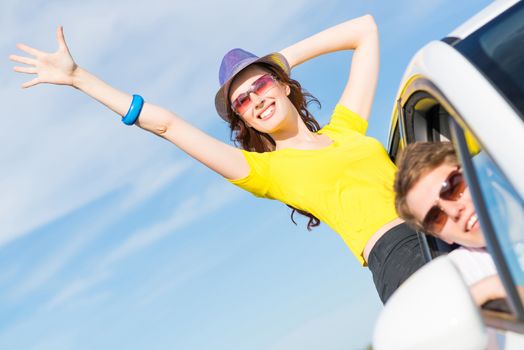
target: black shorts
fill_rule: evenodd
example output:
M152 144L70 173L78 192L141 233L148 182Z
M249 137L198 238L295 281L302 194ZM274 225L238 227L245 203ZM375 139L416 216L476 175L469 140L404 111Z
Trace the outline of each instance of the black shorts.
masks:
M417 235L416 231L410 228L407 224L403 223L390 229L376 242L369 255L368 260L368 265L373 276L373 280L380 298L384 304L393 293L405 280L425 263Z

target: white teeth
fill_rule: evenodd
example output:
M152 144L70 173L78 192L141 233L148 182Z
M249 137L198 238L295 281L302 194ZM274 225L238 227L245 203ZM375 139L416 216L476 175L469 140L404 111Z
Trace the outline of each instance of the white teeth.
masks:
M467 223L466 228L467 231L471 230L472 226L477 222L478 218L477 219L477 214L473 214L475 215L472 215L470 219L469 219Z
M274 106L271 106L267 108L260 116L261 118L265 118L271 114L273 112L274 108Z

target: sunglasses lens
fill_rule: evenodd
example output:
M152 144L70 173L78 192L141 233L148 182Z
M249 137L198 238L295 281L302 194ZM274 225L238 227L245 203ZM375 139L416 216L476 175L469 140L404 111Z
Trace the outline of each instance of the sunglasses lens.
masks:
M430 210L426 215L423 221L423 226L426 231L434 233L440 233L447 221L448 217L446 213L436 206L433 206Z
M274 81L271 75L265 75L261 77L253 84L253 92L260 96L263 95L274 86Z
M458 200L466 188L462 173L458 171L454 171L449 175L444 184L440 192L440 198L447 200L451 200L453 201Z
M248 94L246 93L241 93L232 103L232 107L234 111L238 114L242 114L248 109L251 102Z
M254 93L258 95L258 96L262 96L267 93L270 89L274 87L276 83L274 79L270 74L266 74L257 79L252 85L249 90L245 92L240 94L232 103L232 107L235 112L240 115L244 114L249 108L251 105L250 93Z
M466 187L463 175L458 169L451 172L443 183L439 195L441 199L452 201L457 201L463 193ZM440 233L447 222L448 216L442 209L435 205L427 213L422 223L424 230L434 233Z

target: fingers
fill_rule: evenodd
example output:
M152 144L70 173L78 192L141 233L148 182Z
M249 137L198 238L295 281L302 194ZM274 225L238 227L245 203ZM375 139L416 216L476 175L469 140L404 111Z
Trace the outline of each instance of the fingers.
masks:
M17 44L16 47L25 52L33 56L38 57L42 55L43 53L43 52L31 47L24 44Z
M32 66L35 66L37 62L35 59L16 55L10 55L9 59L13 61L25 64ZM15 66L14 69L17 72L29 74L36 74L37 72L36 67L25 67ZM41 53L37 50L23 44L18 44L17 47L23 51L29 54L36 56ZM27 88L31 87L40 83L39 78L35 78L21 85L22 88Z
M35 66L37 62L35 59L30 58L16 55L10 55L9 58L10 60L21 63L29 65Z
M33 67L22 67L16 66L15 68L14 66L14 71L22 73L31 74L35 74L37 73L37 69Z
M23 88L27 88L31 87L40 83L40 82L39 78L35 78L23 84L22 85L21 87Z
M59 49L65 51L69 51L67 45L65 41L65 37L63 31L63 27L61 26L59 26L57 27L56 36L59 47Z

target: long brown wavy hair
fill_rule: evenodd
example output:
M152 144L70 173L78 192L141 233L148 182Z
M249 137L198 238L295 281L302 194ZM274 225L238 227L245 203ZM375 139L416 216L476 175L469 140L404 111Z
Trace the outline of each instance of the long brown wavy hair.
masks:
M320 131L320 126L308 109L308 105L312 103L316 104L320 108L321 105L318 99L302 88L299 82L292 79L279 67L266 64L256 64L265 70L274 75L278 81L290 87L290 93L288 97L297 110L306 127L312 132ZM238 146L248 151L252 151L260 153L274 151L276 146L275 142L270 135L258 131L253 128L247 126L243 120L234 112L228 103L228 110L229 124L231 132L230 136L232 141ZM293 207L288 205L292 209L291 216L292 222L296 225L294 218L295 211L309 218L307 229L310 230L314 227L319 226L320 220L310 213Z

